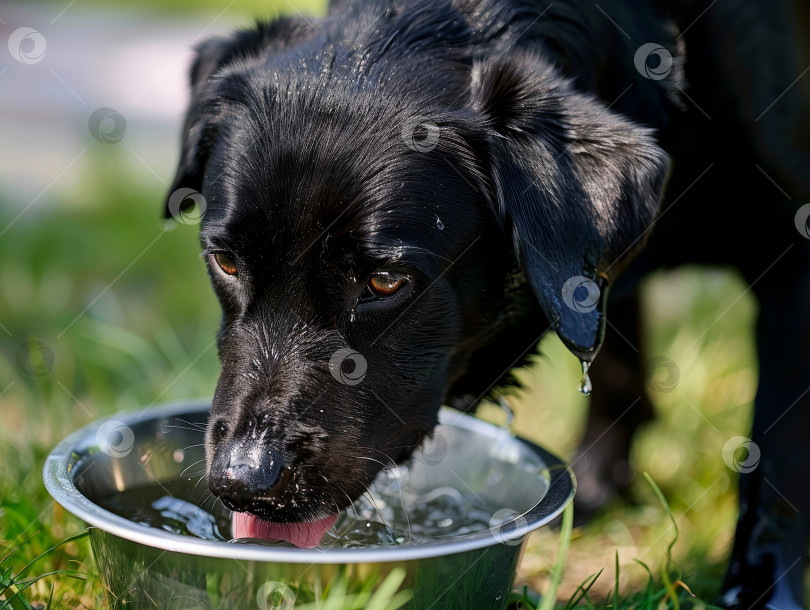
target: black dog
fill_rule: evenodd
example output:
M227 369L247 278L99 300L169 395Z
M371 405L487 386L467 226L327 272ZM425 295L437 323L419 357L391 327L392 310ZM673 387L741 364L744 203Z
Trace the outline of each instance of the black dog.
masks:
M605 342L594 366L594 413L587 438L601 438L589 477L607 490L616 485L605 466L624 459L630 431L645 417L645 401L626 411L643 392L643 365L618 335L637 343L636 281L649 270L691 262L733 265L747 278L761 305L758 332L760 379L753 438L761 451L760 466L741 477L742 510L722 602L743 607L800 608L803 564L808 540L810 453L810 243L805 232L810 198L810 89L803 77L810 62L810 13L800 0L606 0L592 5L573 0L339 1L325 20L283 19L200 45L191 76L193 91L180 166L167 207L176 217L194 197L205 205L200 240L224 315L218 343L223 366L206 438L210 488L227 506L250 515L241 519L243 533L286 523L292 541L306 546L317 540L336 512L358 497L382 467L402 460L432 431L442 402L469 409L520 364L550 327L587 364ZM605 305L612 286L611 326L606 334Z

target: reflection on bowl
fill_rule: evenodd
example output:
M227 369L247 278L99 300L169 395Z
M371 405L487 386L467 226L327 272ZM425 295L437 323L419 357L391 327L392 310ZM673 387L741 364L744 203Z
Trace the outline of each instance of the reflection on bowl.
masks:
M166 405L136 414L122 414L90 424L62 441L48 457L44 470L45 486L57 502L91 526L91 543L111 607L176 609L197 608L242 609L305 608L328 600L333 608L502 608L512 583L527 533L552 521L573 498L575 483L569 468L548 452L493 425L449 409L442 409L435 436L415 454L407 468L384 471L376 483L381 494L397 483L397 493L381 496L385 507L376 526L384 533L376 547L346 536L357 522L375 523L373 514L364 515L361 502L351 518L343 513L318 548L303 549L224 541L230 537L228 512L197 509L206 481L200 482L203 434L210 403ZM457 495L469 498L469 514L437 519L435 500ZM141 497L145 512L132 508L133 498ZM147 491L163 487L171 491L151 497ZM162 522L148 519L149 514L166 516ZM454 524L445 534L438 529ZM124 506L120 511L111 498Z

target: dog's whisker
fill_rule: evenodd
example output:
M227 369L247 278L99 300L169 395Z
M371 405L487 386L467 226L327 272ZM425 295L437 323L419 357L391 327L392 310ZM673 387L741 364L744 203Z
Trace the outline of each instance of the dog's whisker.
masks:
M176 482L174 481L179 481L184 478L183 473L181 473L177 476L166 480L165 483ZM190 479L197 476L198 472L192 472L186 476ZM201 471L203 477L205 474L205 470ZM186 470L194 465L193 464L186 468Z
M384 466L389 467L389 466L396 469L397 465L394 459L389 455L383 451L373 447L365 446L361 446L358 448L367 450L374 451L382 455L390 464L384 464ZM371 459L370 457L366 459Z
M388 527L391 527L380 510L368 486L366 486L366 490L363 494L368 500L373 507L376 513L379 517L383 524L384 524Z
M166 428L173 429L177 429L190 431L196 433L204 432L204 429L198 428L193 428L185 426L171 425L167 425Z
M215 497L211 491L206 489L203 493L201 498L199 500L201 506L204 506L206 502L210 500Z
M213 514L214 510L216 506L217 502L221 502L221 498L217 497L212 494L211 494L213 501L210 508L206 510L208 510L208 512ZM224 508L224 503L223 506Z
M197 443L199 444L195 444L183 447L183 451L194 448L198 447L202 447L206 445L206 443Z
M332 485L339 491L345 495L349 501L349 505L346 508L347 512L355 519L360 519L360 516L350 497L343 488L338 485L333 483Z
M395 477L399 491L400 499L405 519L408 532L408 539L410 540L412 536L412 529L408 510L403 491L401 482L399 477ZM363 449L369 449L381 454L390 462L390 467L395 470L398 466L393 458L383 451L372 447L360 447ZM371 458L365 458L371 460L380 462Z
M400 479L396 477L397 486L399 491L401 505L405 519L408 532L408 541L412 536L412 527L410 522L410 518ZM380 463L383 467L398 468L394 459L385 452L372 447L359 447L363 449L368 449L379 453L387 459L390 464L385 464L377 459L366 456L356 456L357 458L366 459ZM377 507L367 486L367 494L372 504L382 520L387 525L385 519Z
M319 472L318 474L325 482L328 486L337 488L340 491L350 500L350 504L346 509L348 513L350 507L353 508L353 504L351 503L351 499L346 492L337 486L332 484L324 474ZM335 498L327 491L326 494L333 502L335 505L337 512L340 512L339 504Z
M203 431L207 428L207 423L199 422L190 422L177 417L174 417L175 420L187 425L190 428L184 428L180 426L171 425L167 427L173 427L181 429L186 429L194 431Z
M387 467L387 464L381 461L371 457L363 456L354 456L358 459L364 459L376 462L383 466L383 467Z
M340 510L339 504L336 499L332 495L327 492L326 494L327 496L332 502L335 506L336 512L339 513L341 509Z
M183 477L186 472L187 471L191 468L205 461L205 457L201 459L196 461L190 464L185 468L181 472L178 476L177 478L179 478Z
M206 471L204 470L198 480L195 484L192 490L192 494L196 491L197 487L200 483L204 479L206 475Z
M182 474L170 480L174 481L178 481L182 479L186 478L190 481L193 478L199 475L203 477L205 476L206 469L203 467L203 469L192 472L187 473L184 477Z

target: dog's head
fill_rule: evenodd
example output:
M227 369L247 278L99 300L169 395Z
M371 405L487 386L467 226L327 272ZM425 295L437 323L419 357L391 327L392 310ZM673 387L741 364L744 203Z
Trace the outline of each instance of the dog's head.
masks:
M203 255L224 313L218 343L222 366L207 435L209 485L227 506L276 522L318 522L360 496L380 469L404 459L435 426L439 405L465 395L470 403L498 382L548 327L554 328L577 356L589 360L598 349L604 329L604 289L653 221L667 162L650 134L575 90L538 57L520 54L484 61L436 54L413 58L406 40L364 51L326 42L292 22L282 22L227 40L203 44L192 72L193 98L187 120L181 163L167 206L171 214L181 215L191 190L201 192L206 210L200 227Z

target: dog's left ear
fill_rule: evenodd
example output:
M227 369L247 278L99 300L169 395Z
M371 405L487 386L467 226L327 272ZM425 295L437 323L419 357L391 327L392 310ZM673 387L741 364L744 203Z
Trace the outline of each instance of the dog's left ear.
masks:
M181 210L191 205L194 199L187 194L174 196L182 188L200 192L212 132L215 128L219 100L211 97L209 89L209 79L227 60L234 52L234 41L222 38L213 38L205 41L196 47L196 55L190 70L191 100L183 129L183 140L180 160L174 180L168 194L164 212L166 218L176 216Z
M560 338L580 359L590 361L598 350L604 337L606 290L620 268L641 245L655 217L668 166L667 155L657 146L650 130L642 128L606 108L598 100L578 92L547 63L535 56L521 56L474 65L471 84L472 105L487 124L486 148L494 187L493 197L502 226L511 237L526 278Z

